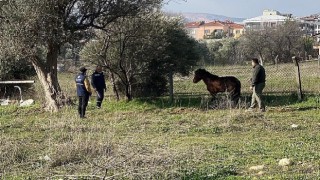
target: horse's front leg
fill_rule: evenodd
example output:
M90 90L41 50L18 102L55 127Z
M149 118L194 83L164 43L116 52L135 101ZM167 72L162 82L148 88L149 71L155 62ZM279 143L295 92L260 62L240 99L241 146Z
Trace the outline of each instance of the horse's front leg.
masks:
M211 98L210 102L213 103L214 101L215 99L216 101L216 93L210 93L212 97Z
M211 95L211 99L208 104L208 106L210 109L214 109L217 108L217 102L216 93L210 93Z

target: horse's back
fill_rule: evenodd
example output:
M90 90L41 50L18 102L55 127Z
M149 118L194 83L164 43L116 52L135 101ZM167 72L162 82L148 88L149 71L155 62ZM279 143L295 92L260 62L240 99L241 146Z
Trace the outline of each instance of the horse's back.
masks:
M222 76L224 77L220 77L222 78L226 81L225 82L233 83L239 87L240 89L241 87L241 83L239 79L233 76Z

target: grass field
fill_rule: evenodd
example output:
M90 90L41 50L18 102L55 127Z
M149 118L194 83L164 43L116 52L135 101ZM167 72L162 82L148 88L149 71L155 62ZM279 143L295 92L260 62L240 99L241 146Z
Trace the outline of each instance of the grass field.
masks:
M76 110L76 105L65 107L58 113L52 114L43 111L39 103L27 108L19 108L15 106L0 107L0 179L155 179L320 179L320 152L318 147L320 138L320 98L318 94L307 95L303 101L299 102L294 94L266 94L265 99L268 111L264 113L252 112L245 112L245 108L231 109L210 109L208 105L209 96L190 93L186 95L177 95L171 105L167 97L152 99L136 99L131 102L122 101L118 102L109 97L104 101L103 109L95 109L95 101L92 97L88 108L87 119L79 119ZM176 91L185 92L196 92L203 89L203 84L192 84L179 78L174 82L178 84ZM62 87L66 87L68 94L75 93L71 86L74 75L63 74L60 78ZM279 166L278 161L287 157L293 161L289 166ZM246 79L245 72L240 78ZM244 100L250 96L244 95ZM260 168L251 168L256 165ZM207 92L199 91L204 94Z

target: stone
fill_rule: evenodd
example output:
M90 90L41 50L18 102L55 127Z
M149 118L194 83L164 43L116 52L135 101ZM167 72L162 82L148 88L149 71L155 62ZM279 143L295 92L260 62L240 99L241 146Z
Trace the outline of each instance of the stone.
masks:
M33 99L29 99L27 100L21 102L23 103L20 103L20 107L28 106L32 106L30 105L34 104L34 100Z
M264 165L259 165L255 166L252 166L248 169L250 170L255 171L263 170L264 169Z
M278 164L280 165L278 166L289 166L293 164L292 160L288 158L284 158L280 160Z

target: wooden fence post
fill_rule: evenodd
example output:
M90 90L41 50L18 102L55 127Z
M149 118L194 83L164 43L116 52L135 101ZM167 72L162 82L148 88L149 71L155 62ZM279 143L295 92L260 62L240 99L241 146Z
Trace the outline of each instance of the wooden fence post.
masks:
M298 100L301 101L303 97L302 90L301 78L300 73L299 63L298 62L299 58L295 56L292 57L293 62L295 65L296 76L297 90Z

